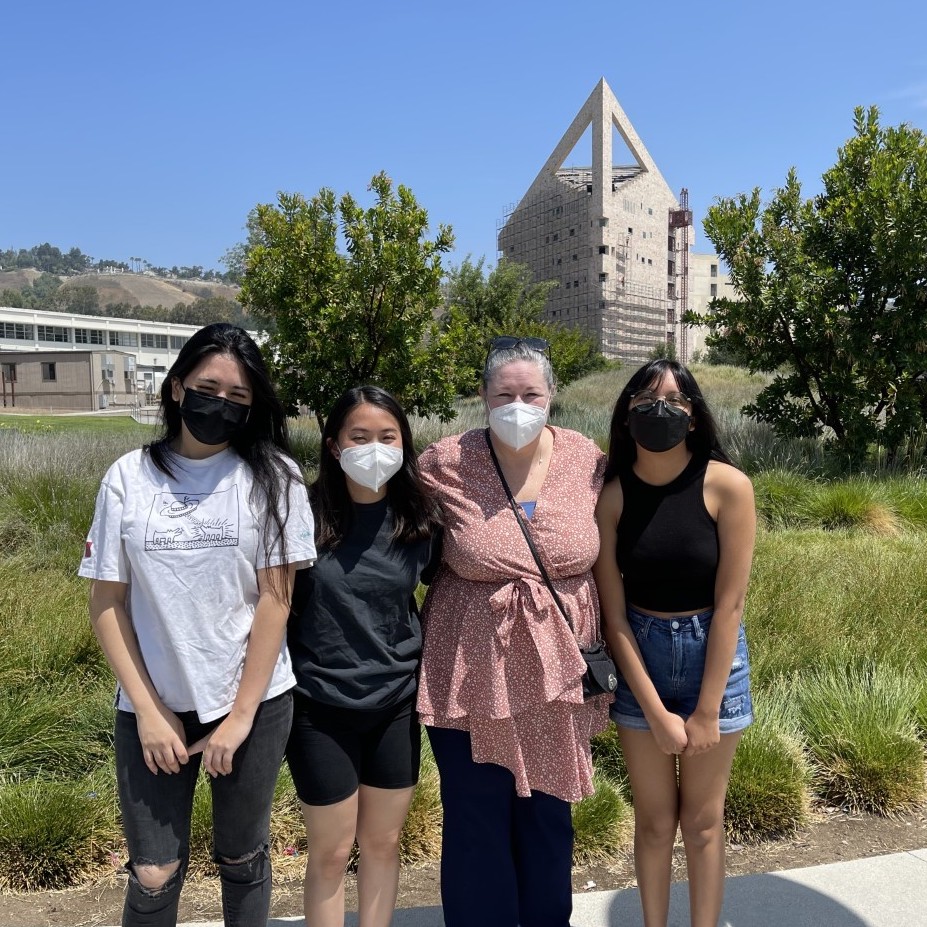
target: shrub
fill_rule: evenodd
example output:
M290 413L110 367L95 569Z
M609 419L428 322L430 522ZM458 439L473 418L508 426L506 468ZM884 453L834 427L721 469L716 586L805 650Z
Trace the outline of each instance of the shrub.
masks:
M623 799L617 785L601 773L594 773L595 793L572 805L572 818L574 830L573 863L577 865L608 859L629 844L633 830L633 812L630 805Z
M400 858L404 864L413 864L435 859L439 855L441 842L442 811L440 797L440 782L437 768L427 736L423 736L422 743L420 777L400 839Z
M897 670L871 665L823 669L803 679L799 688L800 719L809 747L819 768L818 782L821 792L828 800L855 810L889 814L914 807L925 798L925 762L923 746L918 740L911 707L917 700L919 684Z
M880 535L895 535L899 532L900 522L897 514L880 496L878 484L865 479L850 479L823 485L809 501L808 510L812 522L826 529L864 529Z
M89 780L61 781L30 780L0 786L0 889L18 891L60 888L73 884L90 873L101 860L103 847L116 839L108 802L100 799Z
M811 502L819 487L807 477L792 470L776 469L762 472L753 479L758 517L770 528L784 528L808 526L811 520L809 513Z
M784 685L756 694L757 711L755 723L747 728L735 754L725 807L725 825L730 838L739 842L754 842L792 836L807 821L810 798L811 769L804 753L794 714L788 711L786 698L789 687Z

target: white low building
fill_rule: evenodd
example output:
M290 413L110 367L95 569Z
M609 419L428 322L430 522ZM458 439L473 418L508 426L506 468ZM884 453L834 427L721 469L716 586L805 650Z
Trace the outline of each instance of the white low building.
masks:
M163 379L186 341L198 330L197 326L56 312L43 310L0 307L0 395L5 408L48 410L59 409L87 410L135 405L156 399Z

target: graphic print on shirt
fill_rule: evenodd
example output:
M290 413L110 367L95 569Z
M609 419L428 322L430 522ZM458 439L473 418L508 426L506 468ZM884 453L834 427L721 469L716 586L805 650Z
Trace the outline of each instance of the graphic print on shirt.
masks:
M146 526L145 551L238 546L240 530L238 489L237 485L225 490L209 493L184 493L179 495L168 492L157 493L154 497Z

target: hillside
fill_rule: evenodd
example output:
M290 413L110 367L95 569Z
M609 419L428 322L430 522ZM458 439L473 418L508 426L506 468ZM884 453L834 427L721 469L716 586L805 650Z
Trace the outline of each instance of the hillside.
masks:
M128 303L132 305L140 305L172 307L178 303L189 305L202 297L217 296L237 301L239 288L223 284L193 280L171 280L138 273L127 272L115 274L90 273L76 276L60 277L63 287L90 286L97 290L101 307L111 303ZM0 272L0 290L6 289L19 290L24 284L30 283L41 274L36 270L16 270L7 272Z

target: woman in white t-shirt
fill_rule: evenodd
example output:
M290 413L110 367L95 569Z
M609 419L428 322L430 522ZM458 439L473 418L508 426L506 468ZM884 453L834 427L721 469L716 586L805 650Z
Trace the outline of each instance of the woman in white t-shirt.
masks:
M116 767L122 818L130 859L123 923L127 927L171 927L176 923L179 897L188 862L191 809L200 764L211 776L214 856L220 873L225 921L231 927L263 925L268 917L271 883L268 837L273 794L291 722L293 675L284 639L295 570L315 560L313 523L304 482L288 451L285 417L256 344L243 329L222 322L202 328L183 346L161 389L162 437L114 462L103 479L79 574L91 579L90 612L95 633L117 680Z

